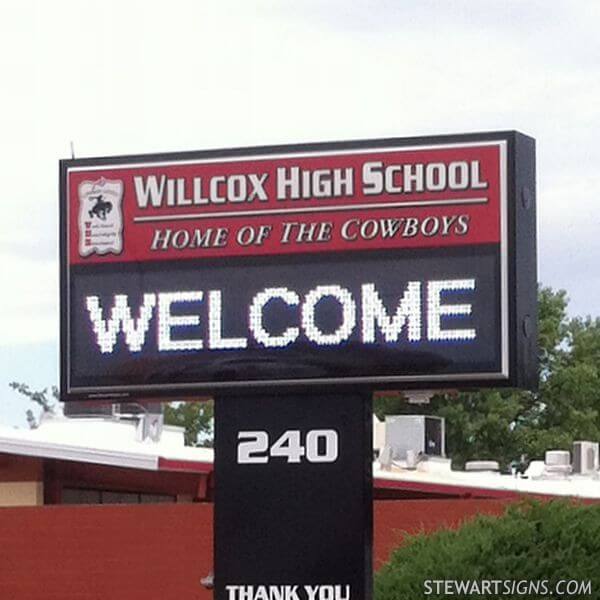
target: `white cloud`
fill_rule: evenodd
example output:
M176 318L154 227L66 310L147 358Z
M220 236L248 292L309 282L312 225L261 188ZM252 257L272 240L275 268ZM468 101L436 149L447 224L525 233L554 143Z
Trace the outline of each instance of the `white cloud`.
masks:
M590 314L600 316L600 303L597 298L600 291L600 272L598 265L600 254L600 213L596 207L600 198L600 174L593 172L583 174L564 172L549 176L540 184L538 193L539 269L541 281L546 285L566 289L571 300L569 308L572 315L581 315Z

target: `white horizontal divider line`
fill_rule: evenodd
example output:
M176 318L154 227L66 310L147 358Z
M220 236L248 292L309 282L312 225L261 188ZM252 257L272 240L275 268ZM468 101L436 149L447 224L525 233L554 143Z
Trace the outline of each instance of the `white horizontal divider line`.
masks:
M300 214L351 211L374 209L401 208L415 208L439 206L485 204L489 201L487 197L467 198L433 200L387 203L378 203L347 205L314 207L307 207L283 209L274 209L235 211L230 212L224 211L219 211L204 213L194 213L142 216L134 217L134 222L149 222L191 220L203 219L220 218L252 217L259 216Z

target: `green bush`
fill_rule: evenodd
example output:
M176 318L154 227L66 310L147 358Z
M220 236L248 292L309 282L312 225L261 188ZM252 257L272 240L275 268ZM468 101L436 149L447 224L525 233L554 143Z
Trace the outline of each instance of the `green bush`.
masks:
M600 504L584 505L567 501L537 502L530 501L510 506L502 517L479 516L465 524L458 530L444 530L431 534L419 534L406 538L404 544L393 552L390 561L375 575L375 600L414 600L420 598L473 598L504 599L512 597L501 593L482 596L470 596L437 594L435 584L424 585L426 581L446 580L457 581L507 580L548 581L550 590L560 580L591 581L592 595L568 595L561 598L600 598ZM557 597L531 594L528 598Z

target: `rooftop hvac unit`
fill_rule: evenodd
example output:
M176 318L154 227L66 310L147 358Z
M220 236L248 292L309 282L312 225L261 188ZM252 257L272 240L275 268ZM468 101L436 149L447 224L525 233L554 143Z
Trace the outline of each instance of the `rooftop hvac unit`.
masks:
M385 446L390 447L393 460L407 460L407 454L410 450L416 455L421 454L431 456L445 456L445 422L443 417L424 415L396 415L386 417L385 430Z
M592 474L598 471L600 467L600 458L599 445L597 442L583 441L577 441L573 443L573 472L579 474L587 475Z
M570 452L561 450L553 450L545 452L544 471L545 475L554 475L565 476L571 473L572 469L571 465Z

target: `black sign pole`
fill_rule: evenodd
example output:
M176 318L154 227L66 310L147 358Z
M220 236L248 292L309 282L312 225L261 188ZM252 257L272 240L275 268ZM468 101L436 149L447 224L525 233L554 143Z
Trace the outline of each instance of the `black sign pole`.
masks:
M249 397L222 397L215 400L215 599L220 600L252 600L262 598L284 598L288 600L370 600L372 596L372 406L370 394L329 395L316 393L308 395Z

